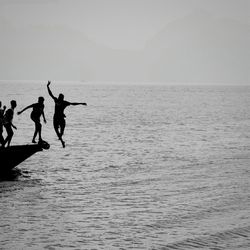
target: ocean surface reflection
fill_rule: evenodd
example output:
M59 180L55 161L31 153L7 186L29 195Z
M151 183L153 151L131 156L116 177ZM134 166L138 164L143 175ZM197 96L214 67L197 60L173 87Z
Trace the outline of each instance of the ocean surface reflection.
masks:
M51 148L47 151L39 152L18 167L19 171L15 178L1 180L0 185L0 235L1 249L169 249L248 249L250 245L249 191L250 129L250 91L250 87L202 86L181 86L123 85L119 86L82 84L64 85L54 84L54 93L64 92L68 101L87 101L88 107L69 107L66 112L67 124L65 136L66 148L62 148L54 133L52 126L53 104L46 92L45 85L33 84L28 96L26 90L31 88L30 84L1 84L1 100L6 103L15 93L19 109L36 100L39 95L45 96L45 108L48 124L43 126L44 139L50 142ZM33 126L28 113L14 119L18 129L13 139L14 144L31 143Z

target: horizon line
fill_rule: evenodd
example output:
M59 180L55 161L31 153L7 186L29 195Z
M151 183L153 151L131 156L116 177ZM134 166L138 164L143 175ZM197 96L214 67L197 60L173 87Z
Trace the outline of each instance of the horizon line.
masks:
M126 81L118 80L120 81L110 80L59 80L28 80L0 79L0 83L18 83L22 84L27 83L32 83L37 84L46 83L49 81L56 84L94 84L99 85L97 84L110 85L170 85L168 86L177 85L186 85L184 86L191 85L200 85L198 86L207 85L212 85L212 86L216 85L221 86L219 85L230 86L250 86L250 82L248 83L238 82L240 83L222 82L208 82L204 81L200 82L191 82L189 81L185 82L165 81Z

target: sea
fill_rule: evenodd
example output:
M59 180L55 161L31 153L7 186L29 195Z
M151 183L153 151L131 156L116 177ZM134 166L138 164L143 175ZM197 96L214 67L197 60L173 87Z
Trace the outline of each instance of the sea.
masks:
M18 174L0 179L0 249L8 250L65 249L94 249L113 250L120 249L181 250L198 249L227 250L250 249L250 86L202 85L129 84L78 82L52 82L51 89L55 96L62 92L65 96L65 100L72 102L86 102L87 106L70 106L66 108L65 148L63 148L53 129L53 118L54 104L46 89L47 81L7 82L1 81L0 86L0 101L8 107L10 100L15 99L17 103L16 112L33 103L42 95L45 99L45 108L46 124L42 122L42 136L50 145L50 149L35 154L17 167ZM35 129L28 109L20 115L15 114L13 124L17 127L11 145L30 144Z

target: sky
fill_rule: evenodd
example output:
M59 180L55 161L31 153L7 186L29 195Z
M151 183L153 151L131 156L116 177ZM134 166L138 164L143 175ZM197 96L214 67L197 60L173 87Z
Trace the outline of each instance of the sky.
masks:
M114 81L190 82L250 84L249 78L249 54L250 0L244 0L0 0L0 30L1 34L0 47L0 79L9 80L39 80L48 78L58 80Z

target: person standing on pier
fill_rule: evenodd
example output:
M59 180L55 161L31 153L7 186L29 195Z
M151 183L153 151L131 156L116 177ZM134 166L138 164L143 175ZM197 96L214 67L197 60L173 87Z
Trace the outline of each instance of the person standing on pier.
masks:
M16 109L17 104L15 100L13 100L9 103L11 104L11 108L10 108L6 111L4 115L4 119L3 123L7 133L7 136L4 141L4 146L6 143L8 148L10 145L10 143L14 134L12 128L17 129L16 126L13 125L12 120L13 122L14 112L15 107Z
M0 100L0 143L3 147L4 145L4 139L2 134L3 132L3 124L4 114L6 107L7 106L3 106L3 109L2 107L2 103Z
M44 99L43 97L39 97L38 100L38 102L30 105L24 108L24 109L17 113L19 115L26 110L30 108L34 108L33 109L30 116L32 120L35 124L35 129L32 141L32 143L36 143L36 137L38 134L39 142L43 141L42 140L41 132L42 130L42 126L40 121L40 117L43 116L44 123L46 123L46 121L44 113Z

